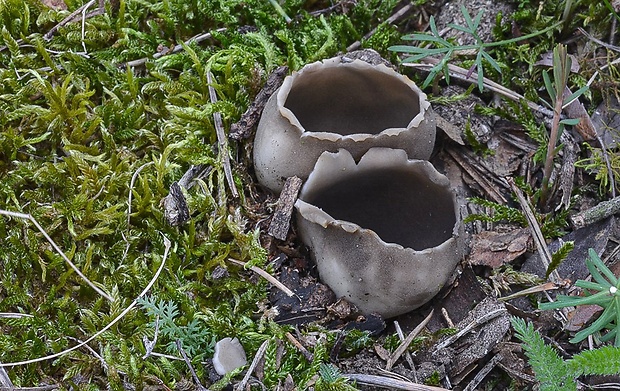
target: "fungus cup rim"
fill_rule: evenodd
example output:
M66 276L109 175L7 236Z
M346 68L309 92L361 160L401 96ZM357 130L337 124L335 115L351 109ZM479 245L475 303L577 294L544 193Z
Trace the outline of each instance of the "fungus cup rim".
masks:
M301 70L297 71L286 77L277 93L277 108L282 116L289 122L298 133L300 138L312 138L320 140L327 140L333 142L337 142L345 140L350 140L354 142L362 142L368 139L384 136L396 136L403 132L419 126L426 120L426 116L431 106L426 94L412 81L407 77L399 73L383 64L373 65L361 60L356 59L351 62L342 62L340 57L334 57L305 65ZM392 127L383 129L381 132L375 134L369 133L357 133L346 135L330 132L319 132L306 130L292 110L284 106L287 100L296 79L304 73L318 72L325 69L334 68L340 67L356 67L361 70L368 70L385 74L386 76L398 79L406 85L418 96L419 104L419 111L409 122L406 127Z
M302 188L299 197L295 202L295 206L302 218L311 223L318 224L324 228L333 227L340 228L351 234L368 235L381 244L388 247L409 252L413 254L429 254L452 246L460 235L460 229L462 224L455 192L451 189L449 179L442 174L427 160L409 159L405 151L398 149L375 147L368 150L357 163L346 149L340 148L337 153L327 151L321 154L313 170ZM387 242L371 229L362 227L355 223L335 218L317 206L303 200L313 185L319 181L318 176L324 170L333 170L336 160L341 160L337 175L342 176L342 172L354 173L366 170L378 161L386 167L398 166L403 167L419 167L430 181L446 189L450 193L453 204L455 219L451 237L437 245L418 250L392 242ZM384 156L387 151L391 155L387 160Z

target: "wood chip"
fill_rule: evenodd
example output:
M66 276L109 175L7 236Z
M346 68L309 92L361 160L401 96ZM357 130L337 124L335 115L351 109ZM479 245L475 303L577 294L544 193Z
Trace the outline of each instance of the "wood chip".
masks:
M182 225L188 221L190 217L189 211L185 197L177 181L170 186L170 193L163 200L164 216L167 222L172 226L178 226Z
M296 199L303 182L300 178L294 176L287 179L281 192L275 212L268 230L268 234L280 240L285 240L287 236L290 224L291 216Z
M235 140L240 140L248 138L251 136L251 132L258 122L265 106L270 96L278 90L288 72L288 66L280 66L270 74L264 86L258 94L255 99L246 111L236 123L232 124L230 128L229 137Z

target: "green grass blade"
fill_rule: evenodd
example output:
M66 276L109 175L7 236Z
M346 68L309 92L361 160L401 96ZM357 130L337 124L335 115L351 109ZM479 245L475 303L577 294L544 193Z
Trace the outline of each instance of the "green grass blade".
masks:
M610 283L614 286L618 286L618 280L614 274L611 271L603 262L598 255L593 249L589 249L589 255L590 259L596 268L602 272L608 279Z

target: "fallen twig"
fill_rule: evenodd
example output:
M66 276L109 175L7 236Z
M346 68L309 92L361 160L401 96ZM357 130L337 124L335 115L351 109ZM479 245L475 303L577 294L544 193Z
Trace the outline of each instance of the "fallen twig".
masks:
M254 266L250 266L250 270L260 275L277 288L284 292L287 296L292 297L295 295L291 290L275 278L261 268ZM246 262L239 261L228 257L228 261L244 267L246 266Z
M501 308L493 311L473 321L467 325L461 330L455 334L449 337L435 347L435 351L438 351L447 347L455 342L463 336L470 332L474 328L479 326L507 312L505 308Z
M13 390L14 386L7 373L5 369L4 368L0 368L0 386L2 386L0 389L9 389Z
M149 59L156 60L166 55L177 53L183 51L183 45L177 44L170 50L163 52L156 53L151 57L146 57L139 59L130 61L119 66L124 67L136 67L144 65ZM193 43L199 43L203 41L212 37L213 32L208 32L191 38L183 43L186 45ZM227 28L220 28L213 31L217 32L222 32L227 30Z
M409 391L448 391L447 389L443 388L413 383L382 376L362 374L343 374L342 376L358 383L383 387L390 389L395 389Z
M473 391L477 389L477 387L491 370L504 358L500 352L492 357L489 361L474 377L462 391Z
M393 23L401 18L415 5L411 2L397 11L382 23L379 25L385 24L389 24ZM358 40L346 48L347 52L349 52L358 49L361 45L361 41L362 40ZM369 38L375 34L378 29L378 26L366 34L362 39L365 40Z
M387 361L386 370L390 370L403 353L406 351L413 340L422 330L430 320L434 312L432 309L428 316L403 340L397 348L392 354Z
M223 161L223 165L225 176L232 194L236 198L239 196L233 179L227 140L224 130L221 113L216 111L213 114L215 128L218 141L218 148ZM208 90L211 103L215 104L218 101L216 92L213 86L213 77L210 71L207 74Z
M553 117L553 112L543 106L528 100L524 96L513 91L485 77L483 79L483 83L485 87L492 91L500 94L514 101L518 102L523 101L532 109L541 113L549 117ZM448 64L448 68L450 76L451 77L474 84L477 83L478 77L477 73L460 67L453 64ZM403 63L400 65L407 67L411 67L422 70L428 71L434 67L440 60L428 57L423 60L423 63Z
M409 365L412 372L414 382L417 383L418 381L416 368L412 358L410 352L406 351L404 352L405 358L406 360ZM397 334L401 343L404 342L405 338L404 334L401 328L399 323L395 319L394 324L394 326Z
M554 282L548 282L543 284L528 288L515 293L508 296L498 298L497 300L501 302L505 302L516 298L529 295L535 293L544 292L550 290L555 290L560 288L560 286Z
M95 0L92 0L81 6L71 13L60 22L50 29L47 33L43 35L43 40L49 41L59 28L64 26L73 21L77 19L77 16L81 14L85 14L86 10L93 4L94 4ZM81 19L82 20L86 19L84 15ZM98 8L101 8L101 3Z
M198 390L201 391L208 391L208 389L202 385L191 362L183 348L180 339L178 339L175 341L178 350L183 358L183 359L188 367Z
M156 281L161 273L166 263L167 258L169 254L171 243L165 236L163 236L165 248L162 261L157 271L149 283L139 295L133 300L131 304L107 325L96 333L81 343L72 347L51 355L46 356L24 361L9 363L0 363L0 368L4 367L25 365L44 361L56 358L78 349L87 344L102 334L109 329L121 319L137 305L137 301L147 293Z
M521 190L516 185L512 177L506 178L512 190L515 194L520 205L524 213L534 241L538 250L539 255L544 267L547 271L552 261L552 257L545 240L537 220L528 201L523 194ZM550 279L552 282L559 283L561 279L556 269L550 275Z
M66 255L41 226L32 215L4 210L0 210L0 215L3 215L22 219L31 221L35 226L39 230L54 249L81 278L92 288L103 297L107 299L108 301L112 302L115 300L110 296L88 279Z
M575 214L569 217L569 220L575 229L581 228L606 218L615 214L620 213L620 196L606 201L603 201L591 208Z
M236 385L235 390L237 391L241 391L245 389L246 385L250 379L252 373L260 361L263 357L269 344L270 339L266 339L261 345L257 351L252 362L247 370L245 375L243 379Z
M264 85L252 103L237 122L231 125L229 133L229 137L236 140L240 140L248 138L251 134L251 130L255 127L259 120L265 106L270 97L281 85L289 69L288 66L280 66L271 73Z
M309 362L313 362L313 354L308 351L289 331L285 335L286 337Z

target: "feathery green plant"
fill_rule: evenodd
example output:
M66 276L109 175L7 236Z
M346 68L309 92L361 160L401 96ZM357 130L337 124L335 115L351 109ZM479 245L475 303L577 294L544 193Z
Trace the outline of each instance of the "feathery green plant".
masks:
M496 223L501 222L515 223L527 228L528 223L523 212L515 207L505 205L478 197L472 197L468 200L473 204L477 205L493 210L492 214L473 213L467 216L464 220L465 223L475 221L492 222ZM557 238L562 236L566 233L564 229L567 225L568 212L565 209L554 214L549 213L545 214L535 212L537 220L540 225L544 238ZM532 197L533 193L531 189L526 186L517 178L517 183L521 182L521 187L525 189L528 196Z
M349 385L349 380L341 375L337 367L331 364L321 364L319 368L319 377L315 385L315 390L320 391L354 391L358 389L350 384Z
M575 344L585 339L590 335L597 334L605 330L609 330L599 338L605 342L613 339L615 347L620 347L620 281L602 261L593 249L589 249L589 256L585 262L594 282L579 280L575 281L575 286L584 289L584 296L572 296L558 295L556 302L542 303L539 305L539 309L546 310L583 305L597 305L604 308L603 313L587 328L578 332L571 340Z
M513 317L511 321L517 337L522 341L524 350L539 382L541 391L570 391L577 390L576 378L583 375L612 375L620 373L620 347L605 346L597 349L583 351L568 360L562 360L554 348L546 344L540 335L534 328L531 322L526 322L520 318Z
M450 74L447 66L454 56L471 52L475 53L474 67L477 73L478 88L482 92L484 88L484 62L488 63L494 70L501 74L502 70L500 64L488 53L487 49L530 39L558 28L561 24L560 22L553 24L542 30L516 38L494 42L483 42L477 31L484 11L482 9L473 19L464 5L460 5L460 10L466 22L466 26L452 24L448 24L448 27L472 36L476 42L469 45L458 45L440 36L433 15L428 23L432 33L417 33L403 36L401 39L419 42L420 46L410 45L398 45L392 46L388 49L396 52L410 54L403 62L416 62L432 56L441 55L440 61L432 67L423 84L423 88L427 87L441 71L449 85L450 81Z

